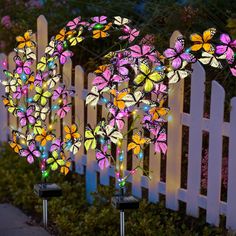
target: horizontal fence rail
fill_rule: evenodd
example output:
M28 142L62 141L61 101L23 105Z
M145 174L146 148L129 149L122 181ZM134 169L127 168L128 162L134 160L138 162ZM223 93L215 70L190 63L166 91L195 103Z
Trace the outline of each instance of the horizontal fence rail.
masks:
M215 81L212 82L211 95L210 118L203 118L204 104L205 82L205 72L202 66L198 63L193 65L193 71L191 79L190 113L183 113L184 93L184 80L176 84L169 85L169 95L168 100L172 119L168 123L168 150L166 158L166 182L161 181L161 159L161 155L155 154L151 145L148 159L151 175L151 180L141 172L129 177L127 181L131 183L132 194L137 197L142 198L142 188L148 189L148 200L156 204L159 200L160 194L165 195L166 201L166 207L173 210L179 210L179 201L186 202L186 214L196 217L199 217L199 209L202 208L206 210L206 221L211 224L218 226L220 221L220 215L226 215L226 228L236 230L236 189L235 185L236 173L236 98L232 98L231 103L231 107L230 122L223 122L224 112L225 90ZM74 86L76 91L76 96L71 101L74 107L74 118L70 113L63 122L68 124L79 121L79 132L83 135L86 122L90 123L92 127L98 123L98 108L89 106L85 110L85 101L86 95L92 86L92 78L95 76L91 73L86 76L81 66L77 65L73 67L71 60L69 60L63 67L63 82L68 86ZM115 168L112 166L104 170L100 170L97 164L95 156L95 151L89 150L85 155L85 150L82 145L80 151L75 155L76 172L81 175L85 175L86 179L86 189L88 201L92 201L91 193L96 191L98 182L103 185L110 185L110 177L115 178ZM201 184L202 137L202 136L203 131L209 132L209 146L208 177L207 196L200 193ZM227 201L221 201L221 188L222 154L223 136L229 137L229 143L228 180L227 195ZM182 129L183 125L189 127L189 140L187 178L187 189L181 188L182 137ZM37 32L35 36L38 45L37 52L37 61L43 55L45 47L48 42L48 30L47 21L44 16L40 16L37 21ZM1 135L1 141L7 141L8 137L8 125L18 127L17 119L7 112L1 103L0 108L1 123L0 127ZM0 61L7 59L8 63L8 69L13 70L15 67L13 60L15 53L13 52L8 55L0 54ZM177 30L171 37L170 45L172 46L180 34ZM56 128L58 136L62 133L60 123L58 123ZM127 150L127 141L122 144L123 150ZM106 110L102 107L102 116L106 116ZM5 93L1 85L0 92L2 96ZM88 81L88 89L85 89L85 81ZM131 165L135 166L135 160L133 160ZM3 77L3 73L1 69L0 76ZM125 170L128 164L125 163Z

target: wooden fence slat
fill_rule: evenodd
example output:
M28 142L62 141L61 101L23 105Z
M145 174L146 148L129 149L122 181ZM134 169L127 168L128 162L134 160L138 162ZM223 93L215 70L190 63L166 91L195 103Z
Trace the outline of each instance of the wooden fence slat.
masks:
M87 153L86 173L86 196L89 203L92 203L93 199L91 193L95 192L97 189L97 174L94 167L97 165L95 151L90 149ZM97 107L89 106L87 106L87 123L91 125L92 129L93 128L97 125ZM88 76L88 91L91 91L92 85L92 81L95 75L90 73Z
M40 61L41 57L44 55L45 49L48 44L48 24L46 18L42 15L40 15L37 20L37 50L38 48L37 55L38 61Z
M104 170L100 169L100 184L108 186L110 181L109 174L109 168L106 168L102 169ZM105 105L102 105L102 117L106 118L107 116L107 112L108 114L106 107L105 109Z
M75 96L74 100L75 102L74 107L75 105L75 123L78 124L78 131L82 136L84 140L85 119L85 113L83 95L82 93L84 89L84 80L85 82L84 72L83 68L80 66L78 64L75 68L75 82L74 84L76 93ZM75 156L75 163L76 171L80 173L82 173L84 168L83 167L81 160L81 159L84 154L84 145L82 142L82 144L79 151Z
M228 175L228 181L227 202L227 206L226 223L226 227L232 229L232 230L236 230L236 219L235 215L236 209L236 200L235 202L236 194L236 190L235 186L236 174L235 168L236 164L236 116L236 97L233 97L231 101L231 105L230 124L230 133L229 144Z
M181 167L182 145L182 132L181 115L183 111L184 80L180 80L177 84L169 84L168 102L170 110L170 115L173 119L168 122L168 139L167 143L168 145L166 165L166 207L173 210L178 210L179 206L178 201L178 191L180 187L181 179ZM177 37L181 35L179 31L175 31L172 35L170 41L170 46L173 47Z
M187 214L193 216L198 217L199 213L199 208L197 200L200 193L201 171L202 142L202 121L204 105L205 76L205 72L203 68L200 63L197 63L192 66L193 70L191 78L191 87L190 110L190 116L191 122L189 128L189 145L188 160L187 195Z
M207 222L214 225L218 226L219 224L220 199L221 189L221 179L222 157L222 143L223 139L222 134L222 127L224 116L224 103L225 93L223 88L215 81L213 81L212 84L211 102L210 115L210 122L209 145L208 168L208 173L207 196Z
M64 63L63 70L63 83L65 84L66 88L70 88L71 87L72 73L72 62L70 58L68 58L68 60L65 65ZM67 113L67 115L62 119L63 123L63 127L66 125L71 126L72 122L72 109L71 107L71 111ZM72 96L68 96L67 101L69 103L71 103L72 102L71 97ZM65 136L65 133L63 128L63 137Z
M16 54L15 52L11 52L8 56L8 68L11 73L14 69L15 71L16 66L14 61L13 59ZM18 126L17 117L13 116L10 112L9 115L9 125L10 123L9 127L16 129Z
M8 126L8 114L7 110L4 106L3 102L1 100L0 105L0 118L1 122L0 129L0 141L3 142L4 142L8 140L7 134L9 133ZM3 72L4 69L6 69L6 67L4 67L2 63L7 60L7 56L5 54L1 53L0 54L0 75L1 81L5 78L5 74ZM4 86L1 85L0 88L0 96L1 98L4 94L5 96L5 90Z

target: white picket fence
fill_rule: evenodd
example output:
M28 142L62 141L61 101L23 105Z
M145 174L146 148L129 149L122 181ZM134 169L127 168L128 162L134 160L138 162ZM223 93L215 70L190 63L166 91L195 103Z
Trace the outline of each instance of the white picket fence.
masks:
M160 181L161 165L161 159L160 155L154 155L153 147L150 145L149 167L149 171L152 171L151 181L140 171L128 180L132 185L132 194L138 198L142 198L142 188L148 189L148 198L150 202L158 203L160 194L165 195L166 203L167 208L177 211L179 208L179 201L186 202L186 213L197 218L199 215L199 208L206 209L206 221L211 224L218 226L220 219L220 215L226 215L226 228L236 230L236 188L235 184L236 176L236 97L232 98L231 103L231 107L230 122L224 122L224 107L225 91L216 81L212 81L211 94L210 119L203 118L205 82L205 72L203 68L199 63L193 64L193 72L191 78L190 114L183 112L184 90L184 85L183 81L169 86L169 103L171 119L168 123L168 152L166 158L166 182ZM96 191L97 187L97 173L100 173L100 184L105 185L110 185L110 177L115 177L114 167L109 168L102 171L98 168L94 151L89 150L86 156L83 145L75 158L76 162L76 169L79 174L85 174L86 178L86 188L88 201L92 200L90 193ZM84 81L88 78L88 91L92 86L91 81L94 74L89 74L86 79L83 70L78 64L74 69L76 96L74 100L75 120L80 122L79 132L84 134L85 117L92 127L97 123L98 109L90 106L87 107L87 112L85 115L85 105L84 101L87 91L84 87ZM200 194L201 176L202 142L202 134L203 130L209 132L209 152L207 196ZM220 201L221 191L222 146L223 143L223 136L229 137L229 146L227 202ZM189 126L189 140L187 186L186 190L181 187L182 132L182 125ZM37 22L38 30L36 36L38 47L37 55L39 59L43 54L44 49L48 42L48 35L47 22L44 16L40 16ZM6 112L2 104L0 106L0 119L1 141L7 141L8 126L17 126L17 119ZM70 59L63 68L63 81L67 86L71 86L72 76L72 64ZM7 56L10 70L14 69L14 65L12 61L14 55L14 51ZM180 33L177 31L173 33L171 41L172 46L176 38ZM72 123L72 115L67 115L65 123ZM127 143L123 143L123 149L127 155ZM59 135L60 133L60 123L56 128ZM0 61L7 57L1 53ZM105 116L106 110L102 107L102 115ZM136 159L134 159L131 164L135 166ZM0 91L3 95L3 87Z

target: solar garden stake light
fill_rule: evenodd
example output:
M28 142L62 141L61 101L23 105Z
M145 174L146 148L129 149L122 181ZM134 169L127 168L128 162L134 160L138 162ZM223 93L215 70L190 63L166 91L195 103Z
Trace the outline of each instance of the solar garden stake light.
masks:
M124 187L122 188L120 188L120 193L116 196L112 197L112 204L116 209L120 210L120 236L125 236L125 209L138 209L139 207L139 200L132 196L127 196L125 195L125 191Z

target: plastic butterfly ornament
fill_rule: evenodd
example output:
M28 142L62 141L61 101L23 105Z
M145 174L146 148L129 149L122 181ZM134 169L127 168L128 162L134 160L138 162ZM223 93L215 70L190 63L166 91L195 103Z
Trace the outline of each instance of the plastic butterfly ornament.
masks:
M58 167L63 167L61 166L65 165L65 161L61 158L61 154L60 156L57 151L53 151L51 154L51 155L46 161L48 165L49 163L51 170L53 170L54 171L58 169Z
M31 105L25 110L26 109L21 110L21 109L17 111L17 116L19 117L20 125L23 127L27 125L28 124L29 124L33 125L35 122L35 118L33 112L34 114L35 108L33 105Z
M128 145L128 151L131 150L133 150L133 152L136 156L137 155L142 151L142 147L145 143L146 144L150 142L150 139L146 138L142 138L141 135L141 133L137 133L132 136L132 143L131 141Z
M137 29L133 28L133 29L128 26L129 25L124 25L123 30L123 31L125 34L124 36L120 36L119 39L123 40L128 39L129 43L133 42L135 39L139 34L140 33Z
M16 42L17 40L18 44L17 48L21 49L25 47L33 48L35 45L35 44L31 39L32 32L31 30L27 30L29 31L25 32L24 36L17 36L16 38Z
M67 50L64 51L64 49L62 43L58 43L56 47L56 49L54 53L53 52L53 56L58 56L59 58L59 60L62 65L66 63L68 59L69 58L74 55L73 54L71 51Z
M28 146L29 147L25 149L21 149L19 152L20 156L25 157L26 157L26 158L28 162L28 163L32 164L35 160L35 158L39 158L41 155L41 153L37 148L35 144L36 143L32 143Z
M49 133L44 129L43 128L41 134L36 135L35 140L40 143L41 146L45 146L46 145L48 141L52 141L53 139L53 135Z

